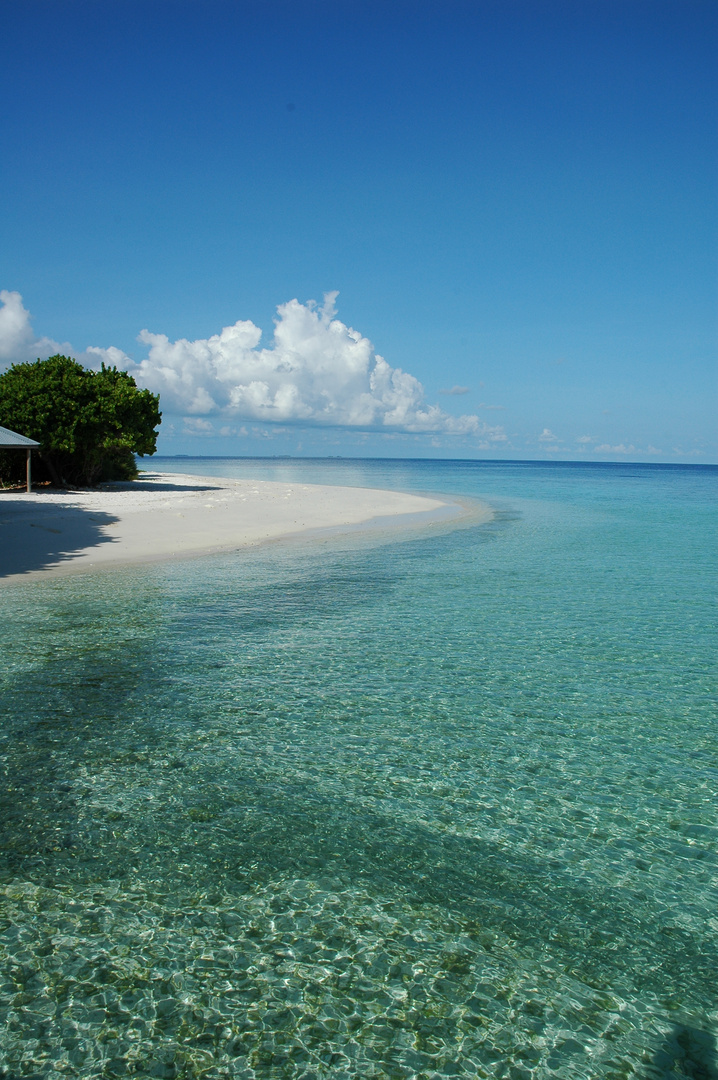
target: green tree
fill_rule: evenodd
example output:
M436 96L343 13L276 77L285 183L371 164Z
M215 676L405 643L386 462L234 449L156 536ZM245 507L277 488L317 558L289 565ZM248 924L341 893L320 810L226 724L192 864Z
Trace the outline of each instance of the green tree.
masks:
M39 466L54 483L77 486L91 486L103 480L134 479L138 474L134 456L152 455L156 451L157 427L160 423L159 396L138 388L133 378L126 372L103 365L98 372L86 369L74 359L57 354L44 361L14 365L0 377L0 424L40 442ZM3 483L14 482L21 477L24 462L16 452L6 451L0 454L0 478Z

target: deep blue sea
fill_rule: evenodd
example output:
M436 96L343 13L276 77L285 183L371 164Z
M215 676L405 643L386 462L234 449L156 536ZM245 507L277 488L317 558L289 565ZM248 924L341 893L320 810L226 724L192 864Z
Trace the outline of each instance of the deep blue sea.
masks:
M428 461L153 459L143 467L209 475L380 487L479 498L495 507L493 522L284 542L234 553L0 587L3 727L0 732L0 1077L15 1078L407 1078L718 1078L718 731L716 699L717 467Z

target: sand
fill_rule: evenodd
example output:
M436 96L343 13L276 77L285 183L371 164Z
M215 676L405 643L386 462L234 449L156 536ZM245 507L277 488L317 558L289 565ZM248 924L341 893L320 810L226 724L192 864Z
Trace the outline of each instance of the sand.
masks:
M94 490L17 492L0 492L0 582L32 577L45 577L108 567L113 564L143 562L231 550L319 530L339 530L368 523L374 526L424 524L463 512L460 506L437 499L385 490L201 477L177 474L143 473L137 482L105 485Z

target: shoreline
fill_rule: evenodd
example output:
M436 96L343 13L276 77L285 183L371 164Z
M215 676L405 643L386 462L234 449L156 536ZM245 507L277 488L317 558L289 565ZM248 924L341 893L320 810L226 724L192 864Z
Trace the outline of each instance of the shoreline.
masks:
M380 489L221 478L174 473L147 472L135 481L102 485L97 489L0 493L0 584L39 580L134 564L190 558L253 547L277 540L305 539L356 530L425 526L466 515L466 508L454 500ZM486 506L484 520L490 520L493 512Z

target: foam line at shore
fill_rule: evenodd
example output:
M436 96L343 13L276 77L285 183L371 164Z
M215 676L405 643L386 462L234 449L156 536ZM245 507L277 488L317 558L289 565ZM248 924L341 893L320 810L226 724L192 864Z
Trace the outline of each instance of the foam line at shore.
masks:
M387 490L194 476L179 474L145 473L136 481L87 490L0 494L0 581L52 576L108 567L117 564L181 558L251 546L278 539L357 527L423 525L463 514L463 508L452 501ZM486 507L487 521L492 511Z

